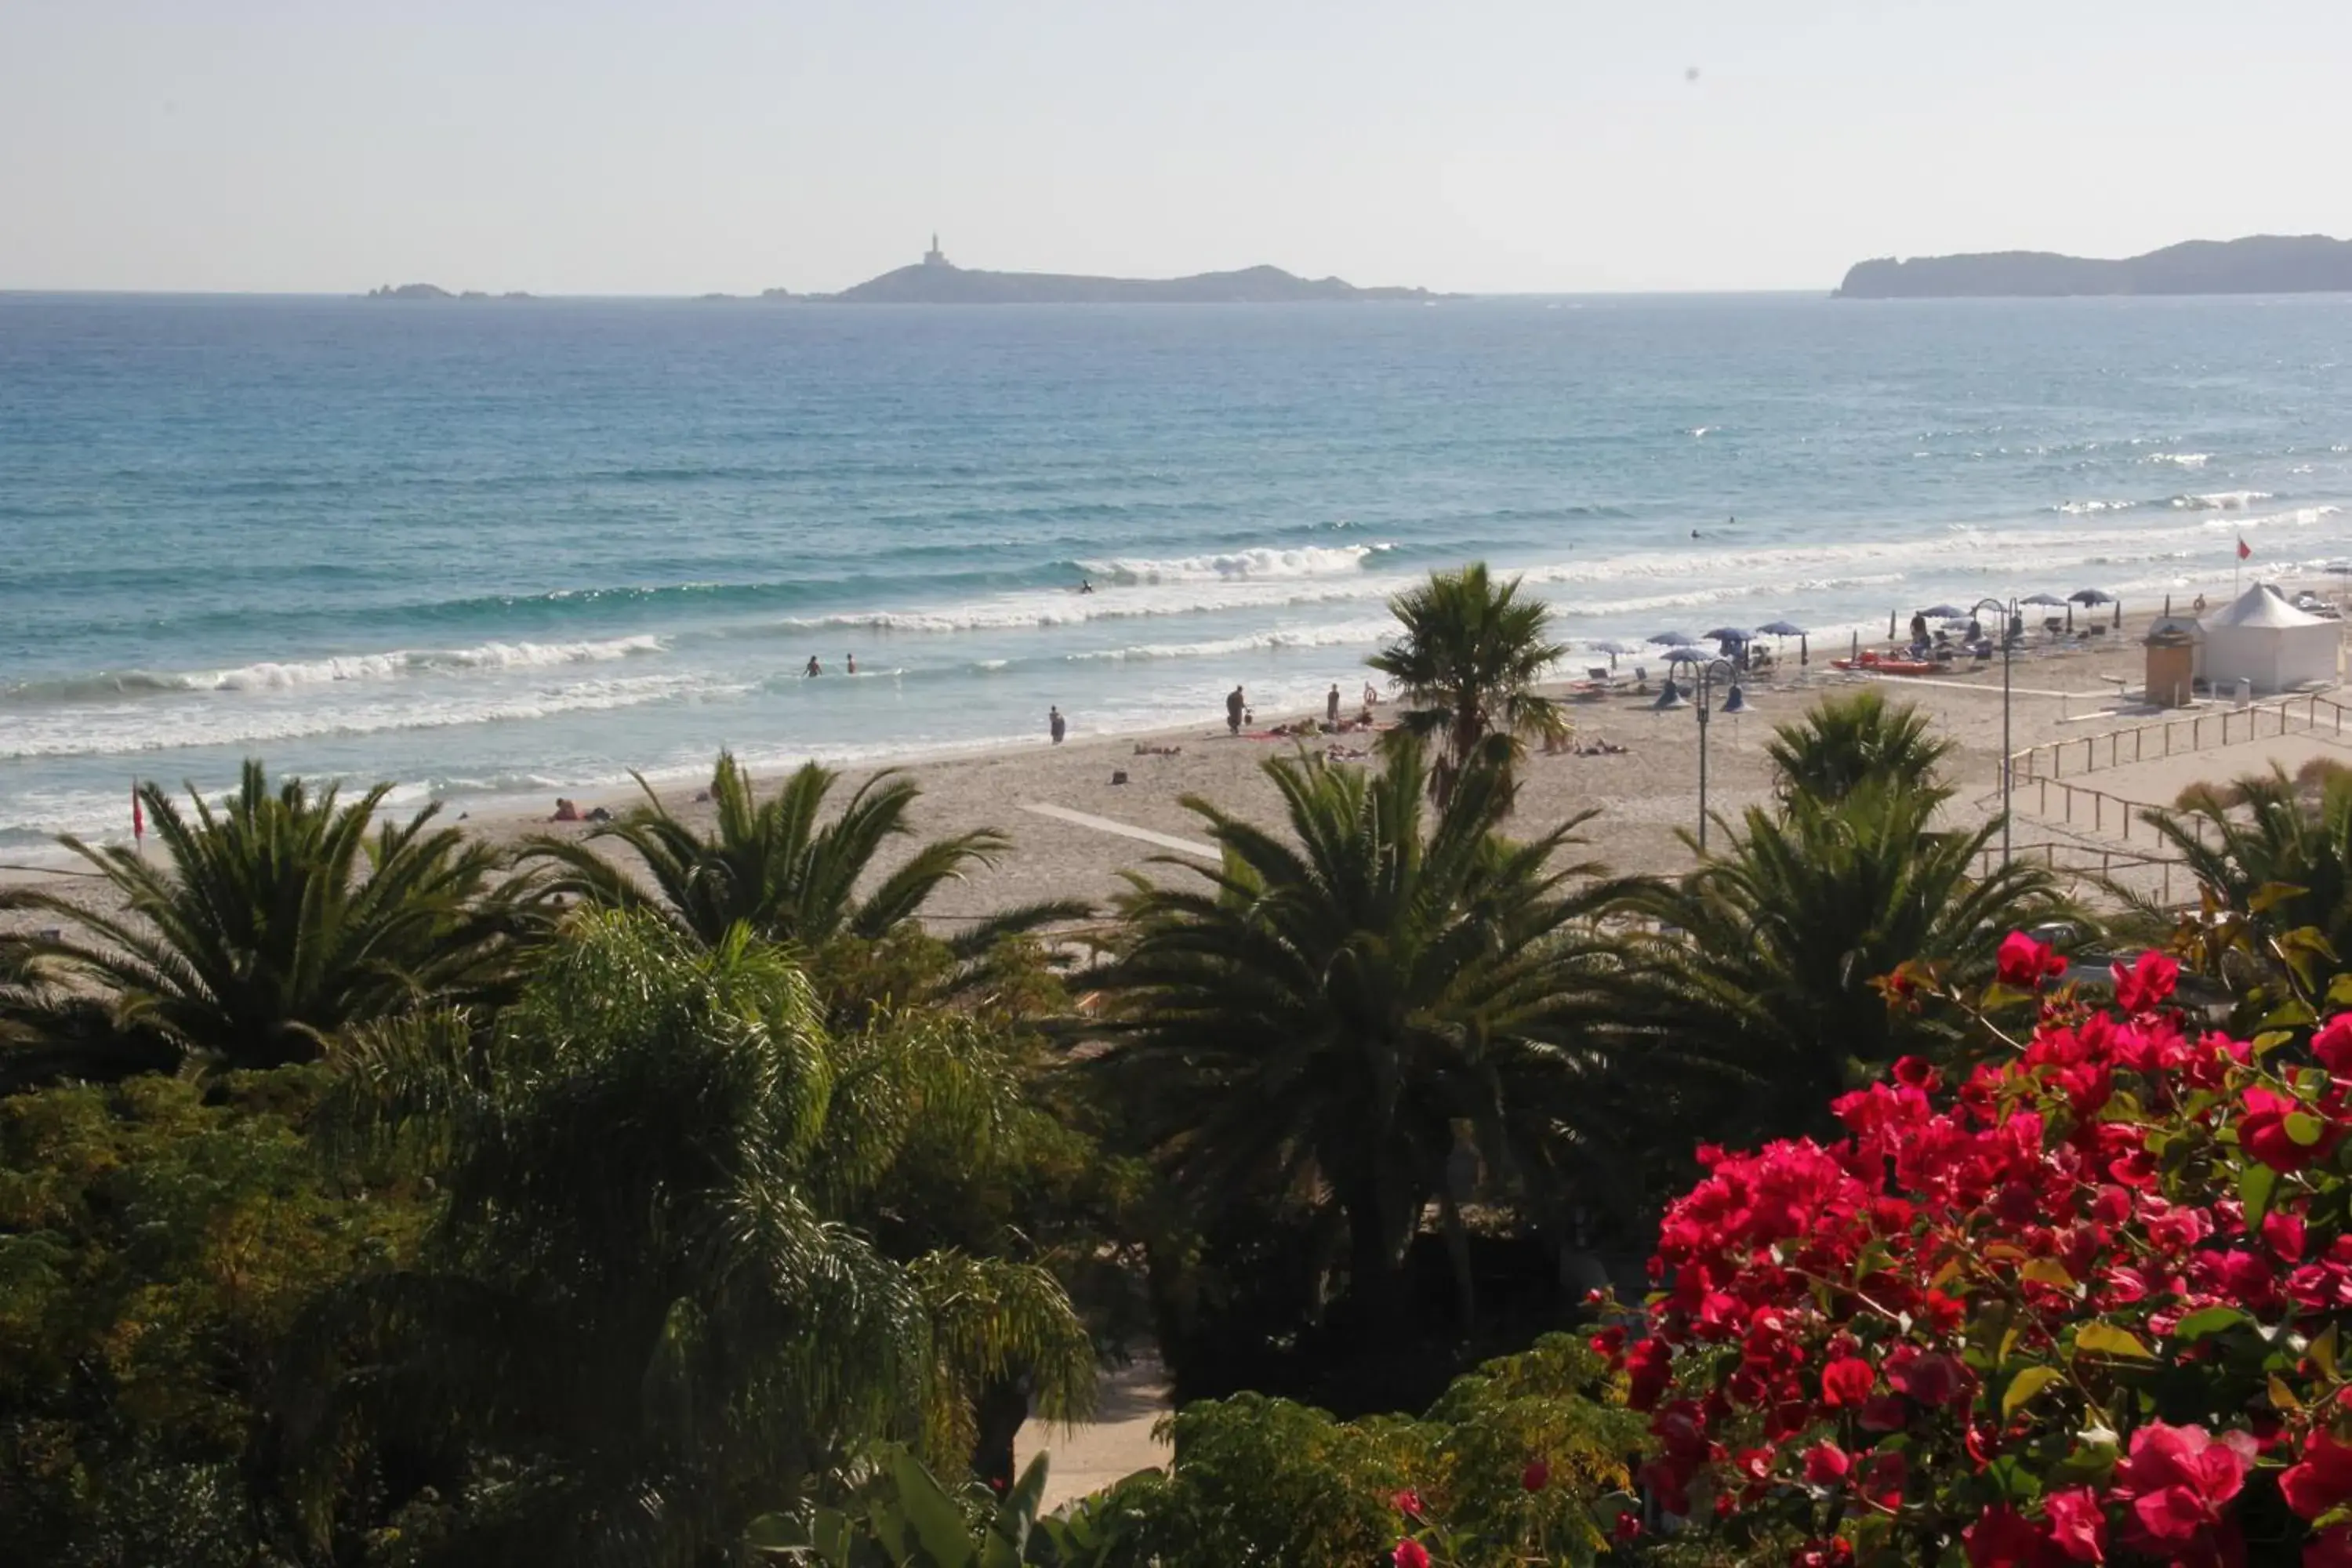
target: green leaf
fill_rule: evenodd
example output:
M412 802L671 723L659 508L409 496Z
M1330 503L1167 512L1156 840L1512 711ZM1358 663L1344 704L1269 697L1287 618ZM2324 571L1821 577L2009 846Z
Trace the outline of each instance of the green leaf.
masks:
M2142 1360L2155 1360L2154 1353L2136 1336L2128 1331L2109 1323L2095 1321L2082 1327L2075 1334L2074 1344L2076 1354L2100 1354Z
M925 1468L908 1453L903 1450L892 1454L891 1471L899 1495L898 1500L923 1552L932 1559L934 1568L972 1568L977 1556L962 1512Z
M2332 1321L2323 1333L2311 1341L2307 1353L2324 1375L2332 1382L2338 1377L2339 1352L2339 1324Z
M2325 1135L2326 1128L2319 1119L2305 1112L2290 1112L2284 1120L2284 1128L2292 1142L2302 1147L2315 1147Z
M746 1528L746 1541L755 1551L772 1552L806 1549L814 1544L801 1521L787 1514L771 1513L755 1518Z
M2259 1163L2250 1163L2240 1170L2238 1193L2244 1210L2244 1223L2250 1230L2259 1226L2269 1210L2279 1177L2276 1170Z
M2180 1320L2173 1331L2173 1339L2185 1342L2199 1340L2239 1324L2252 1321L2250 1315L2237 1307L2215 1306L2192 1313Z
M2326 997L2329 1004L2339 1007L2352 1005L2352 972L2337 973L2330 982Z
M2045 1365L2037 1365L2024 1368L2011 1381L2002 1397L2001 1410L2004 1420L2045 1388L2063 1381L2063 1374L2056 1368Z
M2020 1271L2020 1279L2072 1293L2077 1287L2077 1283L2058 1259L2048 1258L2035 1258L2027 1262Z

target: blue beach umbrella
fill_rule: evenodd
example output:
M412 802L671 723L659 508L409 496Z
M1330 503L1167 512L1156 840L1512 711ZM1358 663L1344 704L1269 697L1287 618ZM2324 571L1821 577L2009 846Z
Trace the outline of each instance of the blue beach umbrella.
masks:
M1709 661L1711 656L1693 646L1677 645L1670 647L1664 658L1670 663L1702 663Z
M1723 643L1744 643L1751 640L1751 634L1743 628L1721 626L1704 633L1705 638Z
M1755 628L1759 634L1779 637L1805 635L1806 628L1786 620L1778 620Z
M1649 637L1646 640L1650 644L1672 647L1686 647L1696 644L1700 639L1688 632L1675 630L1667 630Z
M1592 645L1595 651L1613 656L1636 653L1640 651L1640 646L1625 643L1613 638L1601 641Z
M1927 608L1917 613L1927 617L1933 619L1964 618L1966 613L1958 606L1940 604Z

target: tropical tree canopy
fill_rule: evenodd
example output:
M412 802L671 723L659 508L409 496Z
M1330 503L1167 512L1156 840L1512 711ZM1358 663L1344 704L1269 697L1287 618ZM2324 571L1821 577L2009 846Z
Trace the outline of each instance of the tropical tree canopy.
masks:
M158 846L154 856L60 839L105 878L114 907L34 886L0 894L0 907L48 911L72 923L61 936L35 943L31 953L107 994L121 1027L158 1037L173 1050L210 1064L263 1068L316 1058L334 1036L355 1023L494 994L511 976L515 956L511 902L491 892L498 854L451 827L431 828L438 806L428 805L404 823L375 820L389 784L344 804L333 784L315 791L297 778L271 792L260 763L247 763L238 792L216 808L191 789L192 819L156 784L138 789Z
M1886 994L1883 984L1905 963L1917 962L1958 985L1988 977L2000 937L2012 930L2075 915L2046 869L2016 863L1975 870L1998 823L1962 832L1934 829L1937 794L1874 783L1835 803L1799 792L1780 814L1753 807L1719 853L1676 883L1650 887L1636 900L1664 927L1639 965L1653 1000L1640 1013L1664 1037L1744 1068L1754 1080L1732 1108L1724 1138L1785 1135L1815 1128L1854 1074L1908 1054L1946 1055L1964 1038L1963 1018L1925 1000L1916 1006Z
M1586 923L1620 893L1589 866L1555 864L1583 816L1520 845L1495 831L1507 794L1503 739L1490 736L1434 820L1424 823L1423 749L1408 736L1374 773L1307 756L1264 764L1285 804L1289 835L1276 836L1196 798L1185 801L1225 854L1202 887L1137 883L1122 905L1131 936L1097 984L1111 1004L1097 1070L1107 1076L1196 1212L1326 1190L1347 1231L1349 1292L1373 1313L1384 1312L1425 1204L1439 1201L1458 1241L1458 1189L1447 1173L1460 1139L1475 1147L1493 1180L1542 1207L1611 1147L1605 1060L1590 1037L1614 957Z
M536 979L484 1043L454 1014L358 1033L337 1063L333 1149L354 1170L434 1172L447 1203L419 1268L370 1282L355 1300L383 1349L382 1364L345 1388L375 1424L411 1423L415 1441L453 1431L528 1483L491 1489L461 1524L478 1560L695 1562L736 1549L751 1519L837 1480L868 1443L916 1439L966 1458L973 1384L1013 1365L1032 1369L1050 1414L1082 1409L1091 1389L1092 1347L1052 1276L1028 1264L945 1251L897 1259L848 1220L913 1141L986 1121L1002 1089L938 1037L839 1044L826 1037L806 984L781 955L737 932L707 950L651 918L607 913L568 927Z
M1824 697L1800 719L1778 726L1765 748L1784 797L1801 794L1835 804L1872 783L1891 784L1915 793L1937 789L1937 770L1954 749L1954 742L1934 734L1928 718L1909 703L1890 704L1883 692L1868 686L1844 694Z
M2337 961L2352 956L2352 772L2331 766L2308 771L2307 780L2298 781L2274 763L2271 773L2243 775L2222 789L2193 786L2172 811L2154 807L2140 814L2202 888L2214 907L2243 923L2256 941L2247 952L2271 951L2292 933L2315 932ZM2171 925L2173 914L2118 889L2160 926Z
M729 752L720 753L709 792L716 820L707 834L676 816L640 776L646 803L579 841L543 837L531 842L528 855L556 868L550 889L613 908L653 908L706 946L716 946L739 924L761 939L814 949L844 935L870 943L915 918L936 891L976 866L991 865L1011 843L1000 831L983 828L926 843L878 880L876 864L886 846L914 834L908 816L920 789L893 769L868 778L830 822L820 817L841 775L814 763L803 764L767 803L756 802L750 774ZM1018 908L966 926L949 944L960 955L977 956L1003 936L1088 912L1084 902L1060 900ZM605 838L625 845L643 864L651 889L593 847Z
M1394 596L1388 606L1402 624L1402 634L1367 660L1394 683L1405 703L1399 733L1439 744L1429 775L1433 795L1443 804L1486 736L1507 736L1516 750L1528 735L1556 735L1567 728L1559 704L1537 692L1537 684L1567 650L1549 638L1549 607L1533 595L1523 596L1520 577L1495 583L1484 563L1474 563L1454 573L1433 573L1427 583Z

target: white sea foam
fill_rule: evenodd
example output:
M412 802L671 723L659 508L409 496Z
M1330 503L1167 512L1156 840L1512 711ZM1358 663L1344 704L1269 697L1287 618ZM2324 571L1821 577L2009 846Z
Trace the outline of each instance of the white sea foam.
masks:
M2169 502L2174 509L2196 510L2243 510L2263 501L2276 499L2273 492L2250 489L2176 496Z
M2138 502L2129 500L2095 500L2067 501L2055 506L2053 510L2064 515L2094 515L2131 510L2137 506Z
M2210 460L2210 455L2203 453L2160 453L2151 455L2147 460L2151 463L2168 465L2187 468L2201 468Z
M1261 581L1360 573L1373 557L1393 547L1380 544L1291 548L1255 547L1237 551L1169 559L1125 558L1082 561L1077 563L1093 576L1116 584L1152 584L1207 582Z
M524 669L600 662L660 651L666 645L658 637L640 635L598 641L490 643L452 649L404 649L374 654L334 657L305 661L263 661L226 669L163 678L162 684L190 690L267 690L346 681L392 679L418 673Z

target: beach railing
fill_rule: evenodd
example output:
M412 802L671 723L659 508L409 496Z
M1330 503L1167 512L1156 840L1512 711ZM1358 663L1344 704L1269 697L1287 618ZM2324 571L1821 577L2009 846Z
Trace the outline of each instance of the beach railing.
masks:
M2347 707L2333 699L2314 692L2273 702L2186 715L2066 740L2043 742L2011 754L2012 789L2042 778L2054 779L2198 752L2203 748L2327 729L2339 735L2345 733Z
M2179 859L2167 856L2047 841L2041 844L2018 847L2010 857L2013 863L2040 864L2059 875L2096 878L2113 882L2120 873L2144 871L2153 874L2159 905L2173 909L2175 871L2179 870L2185 900L2194 887ZM1978 852L1976 870L1979 878L1989 876L2001 863L2000 848L1990 846Z

